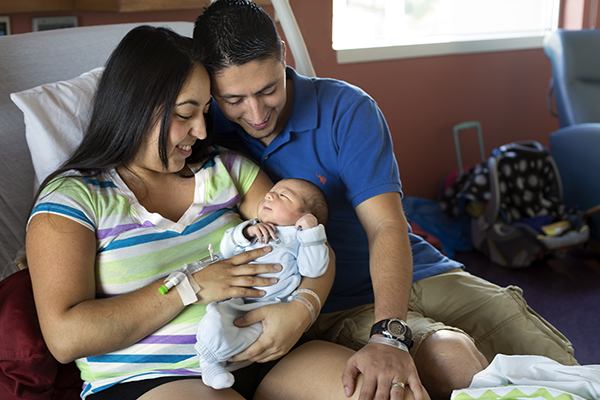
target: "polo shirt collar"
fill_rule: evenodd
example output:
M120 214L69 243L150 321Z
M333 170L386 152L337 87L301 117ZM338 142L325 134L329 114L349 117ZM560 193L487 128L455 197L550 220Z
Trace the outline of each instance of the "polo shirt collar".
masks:
M294 89L294 101L292 111L289 116L283 131L300 132L316 129L318 122L318 110L317 95L314 83L312 79L298 74L294 69L288 66L286 69L286 77L293 79Z

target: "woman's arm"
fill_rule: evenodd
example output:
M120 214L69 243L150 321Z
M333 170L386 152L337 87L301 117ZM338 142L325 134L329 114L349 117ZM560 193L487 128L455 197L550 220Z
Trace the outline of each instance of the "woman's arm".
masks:
M261 169L249 190L243 197L239 206L239 215L245 220L257 218L257 208L258 204L270 190L273 186L273 183L267 175Z
M38 214L33 217L29 224L26 240L27 253L37 310L44 339L53 355L61 362L66 363L78 358L105 354L132 345L167 323L182 311L184 307L177 290L172 290L165 295L159 294L159 287L164 283L159 280L145 287L129 293L105 299L96 299L96 278L95 274L96 242L95 232L65 217L52 214ZM259 264L245 265L250 261L264 254L264 250L251 251L214 264L203 270L206 278L201 284L206 287L199 302L206 304L211 301L218 301L239 295L259 297L259 292L251 287L257 285L271 285L269 278L258 278L255 274L274 272L273 266Z
M176 290L164 296L159 294L158 289L163 282L157 282L137 291L119 296L99 300L95 299L96 289L95 269L96 239L93 231L67 218L51 214L37 214L30 222L26 240L27 256L40 323L45 340L51 352L61 362L66 363L80 357L103 354L131 345L167 323L184 308Z

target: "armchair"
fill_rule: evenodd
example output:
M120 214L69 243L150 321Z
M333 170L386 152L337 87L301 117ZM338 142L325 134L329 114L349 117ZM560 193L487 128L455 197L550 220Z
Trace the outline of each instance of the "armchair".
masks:
M567 206L584 210L588 210L600 204L600 30L569 31L560 29L549 33L544 40L544 51L551 63L552 70L551 89L548 95L550 111L559 118L560 129L550 134L550 150L560 173L563 186L563 201ZM600 214L590 216L589 224L592 238L600 241ZM556 108L556 113L552 109L552 94Z

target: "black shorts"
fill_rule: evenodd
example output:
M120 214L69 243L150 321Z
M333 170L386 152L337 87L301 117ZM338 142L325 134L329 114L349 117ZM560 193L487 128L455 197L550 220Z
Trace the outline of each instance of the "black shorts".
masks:
M145 380L121 383L115 385L98 393L89 395L86 399L93 400L135 400L152 389L168 382L185 379L201 379L201 376L168 376L163 378L149 379ZM246 399L252 399L258 386L267 374L276 364L277 360L265 363L254 363L247 367L232 372L235 378L232 388L242 395Z

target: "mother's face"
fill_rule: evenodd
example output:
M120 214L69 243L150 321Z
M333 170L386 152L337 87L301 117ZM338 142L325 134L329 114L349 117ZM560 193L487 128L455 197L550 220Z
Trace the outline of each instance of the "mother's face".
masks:
M287 95L286 77L284 64L274 58L270 58L263 60L254 60L240 66L230 66L214 75L212 82L213 86L212 91L215 100L226 117L233 122L238 124L251 136L259 140L266 146L282 129L285 124L291 105L291 101L286 101Z
M168 160L168 171L164 168L159 155L159 148L160 126L157 122L142 145L133 163L130 168L137 169L138 174L145 172L177 172L182 170L185 165L185 161L192 153L192 145L198 140L204 140L207 136L205 115L208 111L211 99L210 90L210 80L208 74L203 66L199 65L193 69L180 91L173 109L170 121L166 151Z

